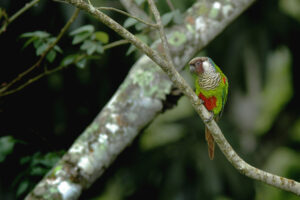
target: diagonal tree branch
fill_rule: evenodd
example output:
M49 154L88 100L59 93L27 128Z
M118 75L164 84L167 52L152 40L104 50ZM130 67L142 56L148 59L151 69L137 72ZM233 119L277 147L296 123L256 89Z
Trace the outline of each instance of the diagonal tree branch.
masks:
M36 4L41 0L33 0L30 2L25 4L24 7L23 7L10 17L4 22L0 29L0 34L6 31L7 26L20 16Z
M135 16L128 13L124 11L111 7L97 7L97 9L104 10L111 10L119 13L132 18L151 27L153 28L157 28L157 26L156 25L151 23L151 22L146 21L140 18L136 17Z
M133 67L126 79L116 93L91 124L74 143L70 149L59 162L44 178L25 199L43 199L47 198L62 199L76 199L80 194L82 190L88 188L105 170L125 147L130 144L139 131L153 119L162 110L162 102L171 87L171 82L159 68L144 55ZM188 12L185 19L186 24L175 28L167 34L171 52L175 64L178 68L182 67L193 54L212 40L218 34L236 17L253 2L253 0L245 1L234 0L220 5L220 1L211 1L207 3L196 3ZM140 49L165 70L174 84L182 90L189 98L202 119L209 119L209 114L192 90L185 82L175 69L159 56L159 54L137 39L117 23L87 3L74 0L65 1L88 12L104 23ZM299 183L261 171L247 164L233 151L215 122L211 121L205 124L211 130L216 141L230 162L242 173L248 176L274 185L280 183L280 188L299 194ZM202 6L209 8L206 14L199 16L199 11ZM157 42L154 48L160 51L161 45Z
M137 16L143 19L144 20L151 22L152 21L150 17L141 9L138 6L135 2L134 0L120 0L120 1L123 5L127 11L133 15Z
M175 68L173 64L173 60L172 60L167 39L161 19L159 12L155 4L152 0L148 0L148 2L153 13L156 21L159 27L159 32L162 43L162 47L165 58L169 65L173 66Z

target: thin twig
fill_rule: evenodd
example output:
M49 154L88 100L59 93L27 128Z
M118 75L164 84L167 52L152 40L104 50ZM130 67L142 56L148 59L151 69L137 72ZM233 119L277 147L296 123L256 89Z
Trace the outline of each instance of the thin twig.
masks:
M142 51L165 71L176 87L178 87L189 99L194 108L204 122L205 126L210 130L216 142L225 156L232 165L241 173L253 179L258 180L278 188L295 193L295 194L300 195L300 183L296 181L275 175L256 168L250 165L240 158L237 154L233 149L224 136L222 132L214 120L206 120L210 118L210 114L194 92L191 88L173 66L169 64L166 60L162 59L161 56L147 45L141 41L135 36L115 21L97 9L86 3L81 1L65 0L67 2L80 8L86 11L115 31L124 38L126 39Z
M4 96L3 93L18 81L24 77L26 75L36 68L39 67L42 62L50 50L55 47L55 46L59 41L70 26L74 21L78 15L80 9L76 8L72 16L71 17L62 29L61 29L59 34L56 38L54 42L50 44L46 50L45 50L36 63L23 72L18 75L18 76L5 86L4 87L0 89L0 96Z
M49 75L55 72L62 70L62 69L72 65L73 64L75 64L80 61L86 57L86 55L81 55L80 57L79 55L77 59L76 57L76 60L71 63L70 63L67 65L61 65L53 69L49 70L48 69L44 70L44 72L30 79L23 84L19 86L18 87L3 93L0 93L0 96L6 96L14 93L23 89L33 83L37 81L43 77L47 75Z
M50 70L46 70L42 73L30 79L23 84L14 89L10 90L6 92L0 93L0 96L6 96L14 93L26 87L40 79L45 76L61 70L64 68L68 67L72 64L76 64L77 63L86 57L88 55L80 55L82 56L78 56L74 62L70 63L67 65L62 65ZM105 50L129 43L127 40L119 40L103 46L103 50Z
M10 17L5 21L0 30L0 34L4 32L9 24L13 22L14 20L24 13L29 9L39 2L41 0L33 0L30 2L25 4L25 6L23 7Z
M150 22L153 23L152 18L148 16L146 12L139 7L134 0L120 0L120 1L127 11L132 15L137 16L142 19Z
M111 10L119 13L132 18L138 21L154 28L158 28L158 25L157 24L153 24L150 22L148 22L140 18L134 16L124 11L111 7L97 7L97 9L104 10Z
M103 46L103 49L106 50L110 48L111 48L122 45L127 44L130 42L127 40L119 40L114 42L113 42Z
M171 11L174 11L175 9L175 8L172 2L170 1L172 0L166 0L167 3Z
M6 96L14 93L26 87L40 79L45 76L61 70L71 65L71 64L75 64L77 63L86 57L88 56L86 55L80 55L82 56L78 56L75 61L64 66L62 65L50 70L46 70L42 73L30 79L23 84L14 89L8 91L3 93L0 93L0 96ZM122 45L130 43L126 40L119 40L103 46L103 50L106 50Z
M160 36L163 46L163 50L166 57L166 59L169 64L170 65L174 67L172 59L170 53L168 43L164 29L159 12L153 0L148 0L149 5L152 12L159 27L159 32Z

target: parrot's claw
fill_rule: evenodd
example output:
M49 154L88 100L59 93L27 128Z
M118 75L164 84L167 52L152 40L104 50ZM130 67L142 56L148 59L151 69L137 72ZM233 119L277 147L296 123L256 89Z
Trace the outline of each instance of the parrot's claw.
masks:
M210 113L210 117L207 119L202 120L206 123L207 123L211 122L214 118L214 114L212 112L208 112Z
M200 105L204 104L204 101L203 100L199 98L199 101L201 102L196 102L196 105L200 106Z

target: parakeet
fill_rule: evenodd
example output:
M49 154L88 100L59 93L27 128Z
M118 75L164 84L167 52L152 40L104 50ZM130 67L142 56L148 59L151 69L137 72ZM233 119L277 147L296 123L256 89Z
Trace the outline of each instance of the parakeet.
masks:
M224 107L227 100L228 90L228 80L221 70L210 58L206 57L197 57L192 59L189 63L191 72L196 75L195 84L195 91L198 97L203 100L203 103L207 110L211 112L212 116L215 120L217 122L221 116ZM211 161L214 157L214 139L209 130L205 126L205 135L208 146L209 159L210 157Z

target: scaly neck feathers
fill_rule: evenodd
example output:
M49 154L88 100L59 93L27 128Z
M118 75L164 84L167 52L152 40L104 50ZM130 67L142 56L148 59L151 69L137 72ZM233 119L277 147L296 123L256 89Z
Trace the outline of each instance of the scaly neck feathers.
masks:
M221 77L220 73L216 72L206 72L202 74L198 77L198 82L200 87L205 90L210 90L214 89L219 86L221 78Z

